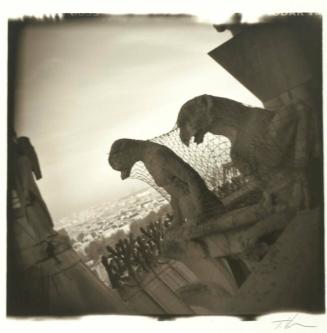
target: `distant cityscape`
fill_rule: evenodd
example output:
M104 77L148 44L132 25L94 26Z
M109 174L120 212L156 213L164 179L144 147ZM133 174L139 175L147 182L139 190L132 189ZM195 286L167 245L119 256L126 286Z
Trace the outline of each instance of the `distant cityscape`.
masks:
M164 206L168 204L167 200L155 190L151 188L147 188L117 200L118 201L110 201L102 203L60 219L55 222L55 229L68 235L74 249L86 263L98 276L104 283L108 284L108 280L106 275L98 260L89 255L88 249L92 243L101 244L98 248L103 248L106 242L111 236L119 231L124 233L128 233L132 224L145 218L152 213L156 213Z

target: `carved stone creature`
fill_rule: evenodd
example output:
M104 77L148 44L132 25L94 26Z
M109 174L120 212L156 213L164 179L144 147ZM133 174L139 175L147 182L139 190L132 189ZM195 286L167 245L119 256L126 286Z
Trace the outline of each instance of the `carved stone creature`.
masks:
M206 133L210 133L227 137L231 143L231 157L233 165L245 176L252 176L258 187L263 191L264 205L268 212L272 211L276 193L286 205L296 210L309 205L308 186L306 179L308 165L311 157L316 154L319 150L315 141L309 107L301 102L275 112L257 108L249 107L230 99L208 95L201 95L190 100L183 105L178 115L177 124L180 130L180 138L185 145L189 145L191 138L194 137L194 142L200 144L203 140Z
M142 161L158 186L163 188L171 195L171 204L174 215L175 225L187 222L194 224L200 224L208 219L219 215L224 211L224 207L218 197L208 190L205 183L198 173L171 150L164 146L153 142L147 141L127 139L121 139L114 142L109 155L109 163L113 169L121 172L121 179L129 177L133 165L138 161Z

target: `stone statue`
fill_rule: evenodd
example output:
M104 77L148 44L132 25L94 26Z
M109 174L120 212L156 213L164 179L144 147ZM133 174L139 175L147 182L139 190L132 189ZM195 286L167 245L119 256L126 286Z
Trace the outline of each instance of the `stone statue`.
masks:
M35 238L41 241L54 234L52 218L38 188L35 179L38 180L42 178L41 171L37 155L28 137L19 137L16 144L17 154L14 166L16 174L15 183L15 187L26 217L34 232L33 233Z
M172 226L166 235L163 245L163 255L180 261L190 268L201 281L203 283L220 291L221 294L230 295L236 291L237 286L228 266L223 259L219 260L208 258L204 255L201 246L197 242L178 240L181 231L184 227L201 225L213 218L216 218L224 213L224 207L218 197L208 190L205 183L198 173L171 150L163 145L148 141L125 139L121 139L114 142L109 155L109 163L113 169L120 171L122 180L129 177L133 165L138 161L142 161L158 186L164 188L171 197L171 202L174 218Z
M175 226L185 223L200 224L212 217L220 215L224 211L224 207L218 197L208 190L205 183L198 173L171 150L164 146L153 142L147 141L127 139L121 139L114 142L109 155L109 163L113 169L121 172L121 178L124 179L128 177L134 164L139 161L143 162L149 172L158 186L164 188L171 197L171 205L173 210Z
M194 142L198 144L202 142L206 133L210 133L227 137L231 143L231 157L233 165L245 176L252 176L257 186L263 191L264 205L270 213L273 209L274 201L282 197L287 206L291 207L295 210L309 206L308 184L306 178L308 166L311 156L319 151L317 144L314 139L309 107L301 102L275 112L257 108L249 107L230 99L208 95L201 95L186 102L182 107L178 115L177 124L180 130L180 138L185 145L189 145L191 138L194 137ZM288 189L283 196L278 195L286 188Z

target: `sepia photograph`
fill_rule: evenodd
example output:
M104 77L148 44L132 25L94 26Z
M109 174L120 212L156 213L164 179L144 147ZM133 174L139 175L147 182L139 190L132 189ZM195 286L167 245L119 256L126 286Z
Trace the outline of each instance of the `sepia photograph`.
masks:
M93 315L127 315L148 316L159 319L215 315L254 320L259 316L282 312L297 312L316 315L325 313L324 202L323 158L322 13L280 13L263 15L254 22L246 20L243 13L234 13L221 22L211 22L189 14L58 14L38 17L34 15L8 19L7 201L7 316L11 318L63 318Z

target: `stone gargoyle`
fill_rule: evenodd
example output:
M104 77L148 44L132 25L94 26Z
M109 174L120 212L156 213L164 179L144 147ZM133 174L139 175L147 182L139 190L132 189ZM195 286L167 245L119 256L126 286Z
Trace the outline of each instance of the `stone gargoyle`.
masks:
M174 225L182 225L185 221L194 225L203 223L212 217L223 214L224 208L218 197L207 188L205 183L198 173L171 150L165 146L149 141L126 139L121 139L114 142L111 148L108 161L112 168L121 172L121 179L128 178L135 163L139 161L143 162L149 172L158 186L164 188L171 197L171 204L174 216Z
M307 172L308 166L313 155L319 154L319 150L315 136L313 122L310 116L311 108L303 102L299 102L279 110L274 111L246 106L236 101L225 98L208 95L201 95L188 101L182 106L177 119L177 125L180 130L180 138L185 145L189 145L193 136L196 144L202 143L206 132L227 137L231 143L231 157L233 165L245 176L251 176L258 188L262 190L263 196L263 205L269 212L273 211L274 202L283 203L295 211L302 208L308 208L310 204L310 198L308 189Z

